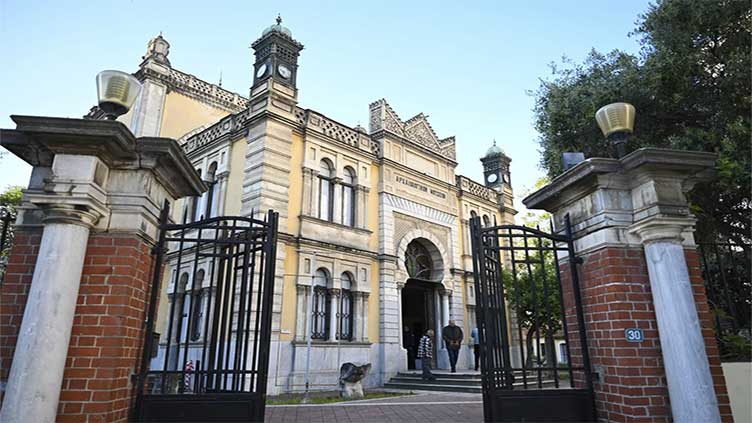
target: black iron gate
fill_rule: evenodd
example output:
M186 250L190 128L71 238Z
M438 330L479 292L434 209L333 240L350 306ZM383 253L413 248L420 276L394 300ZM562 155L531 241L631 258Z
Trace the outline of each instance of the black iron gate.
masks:
M154 252L153 284L146 325L146 335L142 369L139 375L135 416L136 421L183 422L199 422L262 421L264 414L270 347L275 268L278 214L270 210L263 220L250 217L217 217L190 223L168 224L169 208L166 204L162 212L158 242ZM157 313L157 304L163 283L167 284L168 301L161 300L166 313Z
M476 298L476 313L481 345L481 363L485 420L497 422L587 422L596 420L594 397L577 271L570 225L567 217L565 235L546 233L537 228L513 225L483 226L479 217L470 219ZM568 255L564 263L560 263L559 255Z

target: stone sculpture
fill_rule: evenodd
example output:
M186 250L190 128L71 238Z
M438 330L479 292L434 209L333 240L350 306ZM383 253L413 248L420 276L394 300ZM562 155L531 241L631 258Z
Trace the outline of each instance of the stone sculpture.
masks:
M339 380L341 389L340 396L345 399L360 399L364 397L364 393L361 381L367 376L371 368L371 364L357 365L351 362L347 362L342 364L340 371L340 376Z

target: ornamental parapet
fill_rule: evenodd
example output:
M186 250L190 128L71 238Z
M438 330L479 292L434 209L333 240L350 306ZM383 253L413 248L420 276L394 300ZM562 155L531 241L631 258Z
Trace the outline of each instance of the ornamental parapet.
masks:
M489 201L498 202L498 197L500 194L496 191L470 179L461 175L456 176L457 185L461 193L465 192Z

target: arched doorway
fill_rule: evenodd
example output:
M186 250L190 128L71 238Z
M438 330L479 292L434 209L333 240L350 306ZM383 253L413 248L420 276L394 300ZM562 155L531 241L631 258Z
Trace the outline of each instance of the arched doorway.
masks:
M439 315L440 311L439 306L438 294L443 276L443 264L440 253L436 246L428 240L423 238L416 238L408 244L403 257L405 269L408 277L402 290L402 316L403 347L407 350L408 358L408 369L416 369L416 356L418 342L428 329L437 330L440 319ZM436 341L438 338L435 334L434 343L434 358L438 357L436 351L439 345Z

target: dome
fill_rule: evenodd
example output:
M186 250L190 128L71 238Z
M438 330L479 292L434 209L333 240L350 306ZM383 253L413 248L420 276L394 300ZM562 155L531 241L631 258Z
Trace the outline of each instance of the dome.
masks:
M288 37L292 38L291 31L286 27L281 24L282 20L279 14L276 20L277 23L266 28L262 33L262 37L272 32L277 32L282 34Z
M494 140L493 144L487 151L485 155L485 157L495 156L504 154L504 152L501 148L496 145L496 141Z

